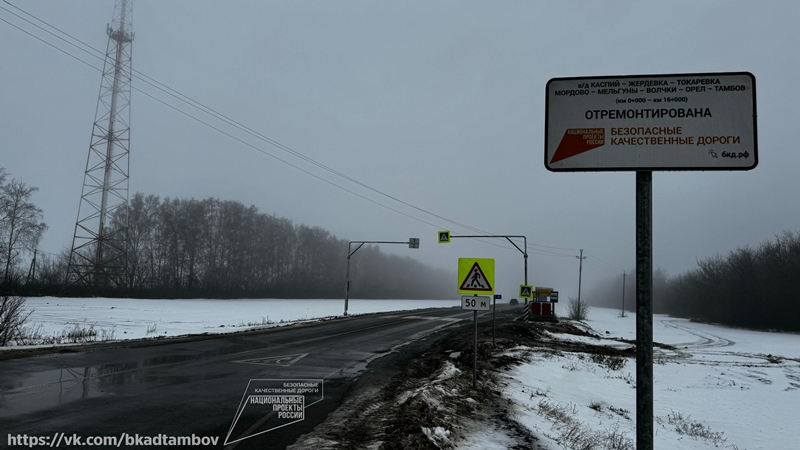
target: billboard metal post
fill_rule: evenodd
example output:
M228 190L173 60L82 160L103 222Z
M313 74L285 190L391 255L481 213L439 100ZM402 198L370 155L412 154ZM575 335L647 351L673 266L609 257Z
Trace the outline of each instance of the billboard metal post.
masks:
M636 171L636 298L637 303L636 326L637 345L636 350L636 395L637 450L653 450L653 349L652 300L652 171Z

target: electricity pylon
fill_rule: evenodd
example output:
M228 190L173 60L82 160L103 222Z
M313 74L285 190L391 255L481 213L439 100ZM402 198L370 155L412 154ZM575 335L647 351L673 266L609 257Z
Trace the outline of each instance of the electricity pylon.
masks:
M132 44L135 35L131 30L132 0L117 0L112 24L107 26L108 42L82 190L68 266L67 284L79 284L97 287L122 287L126 286L127 248L127 211L129 184L130 109Z

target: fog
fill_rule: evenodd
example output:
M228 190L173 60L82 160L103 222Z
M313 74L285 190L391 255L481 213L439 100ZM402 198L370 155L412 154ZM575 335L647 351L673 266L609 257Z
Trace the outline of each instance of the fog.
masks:
M634 173L550 173L543 167L545 84L553 77L750 71L757 79L759 165L748 172L655 172L653 176L653 263L671 276L695 267L697 261L800 228L800 211L793 197L800 189L800 153L794 150L800 70L788 51L800 45L800 4L793 2L695 1L649 2L373 2L241 1L136 1L133 6L133 69L268 137L261 140L187 105L135 77L131 109L130 191L174 198L215 198L238 201L299 224L322 227L343 240L421 240L419 249L388 245L381 250L455 272L459 256L496 258L496 292L513 298L524 275L522 254L503 239L436 241L437 230L451 230L454 236L482 234L527 236L530 284L557 288L564 299L578 294L579 249L584 249L583 290L634 267ZM0 3L0 164L11 176L41 189L31 200L43 209L48 227L39 251L55 253L71 245L100 82L101 61L49 33L67 38L48 24L104 53L114 2L68 0Z

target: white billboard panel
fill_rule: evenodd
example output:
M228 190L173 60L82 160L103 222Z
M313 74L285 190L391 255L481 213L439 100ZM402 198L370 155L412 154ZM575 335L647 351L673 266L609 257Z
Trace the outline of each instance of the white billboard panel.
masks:
M749 72L721 73L555 78L548 81L546 91L545 161L546 169L553 171L704 170L751 170L757 165L756 103L756 85L754 76Z

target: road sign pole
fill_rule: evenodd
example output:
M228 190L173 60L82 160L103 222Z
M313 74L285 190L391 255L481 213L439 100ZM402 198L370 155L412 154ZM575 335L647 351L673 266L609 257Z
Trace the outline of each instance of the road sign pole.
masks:
M494 347L496 346L495 341L495 322L496 308L496 304L497 296L493 296L492 320L492 346Z
M349 279L350 269L350 262L352 254L350 254L349 249L349 244L348 249L347 265L346 276L345 297L344 312L344 316L348 316L348 309L349 295L350 283Z
M476 387L477 369L477 361L478 343L477 310L474 310L474 346L473 369L473 389L477 388Z
M636 327L637 345L636 349L637 365L636 392L637 450L653 450L653 337L652 314L652 171L636 171L636 298L637 303L636 316Z

